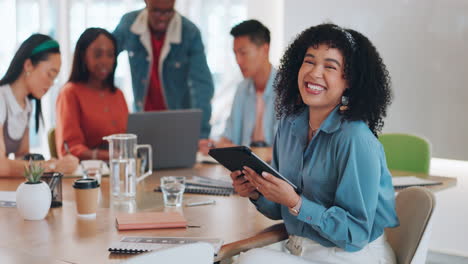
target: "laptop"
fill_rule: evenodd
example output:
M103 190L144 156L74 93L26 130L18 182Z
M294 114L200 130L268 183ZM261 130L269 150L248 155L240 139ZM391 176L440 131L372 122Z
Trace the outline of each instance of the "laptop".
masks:
M136 135L138 144L148 144L152 146L153 154L153 169L174 168L192 167L195 163L201 126L202 111L197 109L190 109L188 110L178 110L151 112L143 112L131 113L128 118L127 132Z

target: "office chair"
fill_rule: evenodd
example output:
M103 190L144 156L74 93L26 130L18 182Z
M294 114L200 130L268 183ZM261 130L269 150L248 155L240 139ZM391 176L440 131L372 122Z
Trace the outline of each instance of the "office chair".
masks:
M48 132L48 141L49 149L51 157L52 158L58 158L57 150L56 146L55 137L55 128L51 128Z
M152 252L147 253L139 255L135 257L131 258L124 262L126 264L145 264L160 263L183 264L187 263L196 264L212 264L214 261L214 249L212 245L207 243L197 242L199 243L186 244Z
M410 187L399 192L396 198L396 210L400 222L400 226L395 228L387 228L385 231L388 241L395 253L398 264L421 264L425 263L427 255L429 239L432 228L432 216L435 206L435 197L433 193L423 187Z
M428 174L429 172L430 162L431 156L430 143L426 140L420 137L414 135L406 134L390 133L392 134L385 134L379 135L379 140L382 144L386 155L388 169Z

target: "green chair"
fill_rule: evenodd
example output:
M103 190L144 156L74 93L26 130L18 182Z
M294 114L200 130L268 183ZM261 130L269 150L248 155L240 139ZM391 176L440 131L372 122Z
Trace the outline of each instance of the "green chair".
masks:
M51 128L48 132L48 141L49 149L51 157L52 158L58 158L57 149L56 150L55 133L55 128Z
M385 151L388 169L420 173L428 174L430 165L431 153L430 143L426 140L417 136L408 134L391 133L387 134L383 134L379 136L379 140L382 144Z

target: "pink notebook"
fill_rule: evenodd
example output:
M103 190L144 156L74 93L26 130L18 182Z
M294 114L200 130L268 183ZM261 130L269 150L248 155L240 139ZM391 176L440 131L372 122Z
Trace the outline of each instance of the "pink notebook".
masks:
M139 212L141 213L125 214L118 214L116 217L116 226L118 230L146 229L169 228L184 228L187 226L187 222L184 216L177 212Z

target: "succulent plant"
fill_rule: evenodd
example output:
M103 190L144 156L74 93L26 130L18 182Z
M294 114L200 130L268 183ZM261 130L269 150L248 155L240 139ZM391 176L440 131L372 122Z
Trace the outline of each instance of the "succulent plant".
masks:
M40 163L35 163L31 161L33 160L29 160L29 162L28 166L25 166L24 175L24 176L27 180L27 182L32 184L39 183L40 181L41 176L43 175L44 169L41 165Z

